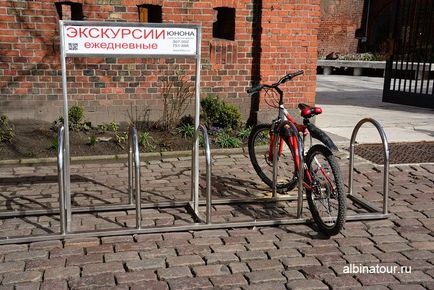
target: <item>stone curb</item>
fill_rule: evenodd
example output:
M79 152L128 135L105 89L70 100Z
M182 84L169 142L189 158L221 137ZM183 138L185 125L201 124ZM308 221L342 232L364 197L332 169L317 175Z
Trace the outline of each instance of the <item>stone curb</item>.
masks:
M25 165L32 166L30 165L51 164L56 164L58 158L52 157L47 157L45 158L14 159L8 160L0 160L0 166L15 165ZM141 153L139 157L143 160L153 160L166 158L170 158L187 157L191 156L191 151L166 151L168 152L150 153ZM127 160L129 154L117 154L115 155L103 155L85 156L81 156L71 157L72 162L100 161ZM247 147L242 147L240 148L230 148L226 149L220 148L211 150L213 155L245 154L244 153L248 152Z

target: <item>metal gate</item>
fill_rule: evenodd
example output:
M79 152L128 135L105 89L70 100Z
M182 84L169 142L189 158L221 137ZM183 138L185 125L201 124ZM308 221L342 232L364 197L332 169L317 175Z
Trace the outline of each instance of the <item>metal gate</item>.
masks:
M433 76L434 66L434 57L433 53L434 37L434 0L394 0L394 10L393 35L393 51L387 62L386 67L383 97L384 102L396 103L429 108L434 108L434 99L433 92L434 80Z

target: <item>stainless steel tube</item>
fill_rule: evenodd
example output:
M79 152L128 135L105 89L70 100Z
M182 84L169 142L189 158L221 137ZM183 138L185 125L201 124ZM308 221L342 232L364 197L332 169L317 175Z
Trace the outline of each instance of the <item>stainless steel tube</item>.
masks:
M272 196L273 198L277 196L277 185L278 165L278 159L280 140L280 136L279 131L277 131L272 134L274 134L274 138L272 146L273 146L273 161L272 180ZM270 130L274 130L274 125L272 125Z
M133 127L129 127L128 143L128 147L129 145L128 152L128 194L129 204L132 205L133 203L133 173L133 148L133 144L132 135Z
M137 229L141 229L141 223L142 219L141 210L141 188L140 167L140 163L138 139L137 132L136 128L133 127L131 130L132 140L134 151L133 150L134 164L134 179L136 195L136 227Z
M209 224L212 222L212 203L211 188L212 160L211 155L209 138L206 127L202 125L199 126L199 127L204 137L205 148L206 168L206 223Z
M349 150L350 152L349 175L348 185L349 187L349 195L353 195L353 181L354 161L355 141L359 130L362 125L366 123L370 123L373 124L379 133L382 141L384 158L383 181L383 214L388 214L388 206L389 184L389 169L390 157L389 144L384 130L380 123L374 119L370 118L364 118L358 122L353 131L350 142L350 146Z
M60 229L60 233L64 236L66 233L66 225L65 206L65 202L64 179L64 149L63 151L64 145L64 128L62 125L58 130L58 138L57 161L59 184L59 209Z

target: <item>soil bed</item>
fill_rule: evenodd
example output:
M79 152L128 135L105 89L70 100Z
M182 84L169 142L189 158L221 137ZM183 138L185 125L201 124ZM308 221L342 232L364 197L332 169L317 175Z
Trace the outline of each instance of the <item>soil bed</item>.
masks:
M55 148L57 132L51 129L52 124L48 122L37 121L33 120L20 120L12 122L15 135L11 142L0 142L0 160L31 158L56 157L56 150ZM123 154L127 153L128 147L127 141L117 144L114 142L115 133L110 130L103 131L93 128L88 131L83 131L77 132L70 130L70 148L71 156L82 156ZM141 152L161 152L170 151L191 150L192 146L192 138L183 138L179 132L171 133L155 128L150 128L146 129L152 138L152 149L141 147ZM92 145L89 144L92 136L98 139L111 139L107 141L99 141ZM119 130L120 134L128 130L124 125ZM217 147L214 143L211 147Z

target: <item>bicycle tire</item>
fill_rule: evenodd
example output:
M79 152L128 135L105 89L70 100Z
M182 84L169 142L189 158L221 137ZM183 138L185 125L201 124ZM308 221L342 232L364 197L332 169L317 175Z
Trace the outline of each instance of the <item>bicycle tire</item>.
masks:
M267 157L268 147L270 143L270 134L271 124L257 124L252 130L249 136L248 144L248 148L250 160L256 172L262 181L271 188L272 186L272 164ZM278 160L281 165L278 171L283 173L278 175L278 182L276 188L276 192L283 193L291 190L296 186L297 182L296 172L294 164L293 151L291 146L287 146L285 152ZM258 146L262 146L260 150ZM262 147L266 147L264 151Z
M313 194L312 189L306 189L306 196L312 216L318 227L319 231L328 236L332 236L338 234L342 229L345 223L346 213L346 199L342 177L338 164L335 157L329 148L321 144L317 144L310 148L306 156L306 165L313 179L320 183L319 194L320 196L324 190L327 196L327 203L323 203L318 198L316 201L320 201L325 209L327 204L328 208L332 208L330 198L330 196L335 196L337 203L337 212L335 220L332 224L327 224L321 215L316 202L313 200L318 196L317 192ZM325 164L321 164L322 169L320 174L317 175L314 171L314 167L313 162L315 162L318 167L319 162L317 156L323 155L322 161L328 162L328 168L324 168ZM330 172L333 176L334 184L330 190L330 182L326 181L320 181L320 176L325 176L324 171L330 170L328 176L330 180ZM330 215L329 219L334 217Z

